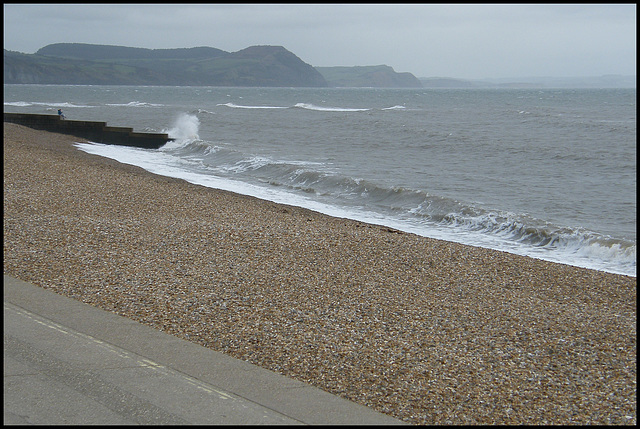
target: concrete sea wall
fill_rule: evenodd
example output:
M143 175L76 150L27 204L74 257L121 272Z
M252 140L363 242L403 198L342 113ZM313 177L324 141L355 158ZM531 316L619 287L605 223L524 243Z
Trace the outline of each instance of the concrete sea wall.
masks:
M71 135L98 143L120 145L153 149L159 148L173 139L169 138L167 134L155 133L147 133L133 132L133 128L107 126L106 122L65 120L56 115L9 113L4 112L4 121L23 125L35 129L48 131Z

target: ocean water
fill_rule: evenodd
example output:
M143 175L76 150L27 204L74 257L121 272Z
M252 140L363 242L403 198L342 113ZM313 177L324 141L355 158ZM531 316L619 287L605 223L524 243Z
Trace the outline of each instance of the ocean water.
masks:
M106 121L109 125L133 127L137 131L166 132L176 140L156 151L93 143L76 145L78 149L139 166L158 174L182 178L191 182L320 211L327 214L384 225L416 234L598 270L636 276L636 89L335 89L19 85L4 85L4 112L55 113L61 107L68 119Z

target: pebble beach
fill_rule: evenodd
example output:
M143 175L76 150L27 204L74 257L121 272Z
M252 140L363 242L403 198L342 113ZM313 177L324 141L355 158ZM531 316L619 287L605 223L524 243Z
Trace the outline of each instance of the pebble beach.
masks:
M636 278L548 262L527 257L417 236L382 226L328 216L313 211L187 183L77 150L72 143L86 141L4 122L4 273L320 388L412 424L533 424L581 424L636 425Z

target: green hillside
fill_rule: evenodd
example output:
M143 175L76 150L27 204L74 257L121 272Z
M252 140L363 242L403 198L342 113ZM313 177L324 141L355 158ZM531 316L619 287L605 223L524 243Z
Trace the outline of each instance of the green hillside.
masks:
M101 45L75 44L56 44L46 46L33 54L25 54L4 50L4 83L81 84L152 85L259 86L290 87L327 87L327 82L315 69L284 48L277 46L255 46L233 53L205 47L182 49L151 49Z
M15 52L4 50L4 84L74 84L78 85L99 84L148 85L159 84L163 78L151 69L142 69L121 64L115 64L67 59Z
M247 87L362 87L421 88L421 83L412 73L397 73L389 66L321 67L314 68L281 46L254 46L232 53L210 47L202 47L171 49L150 49L119 46L72 43L58 43L45 46L32 55L4 50L4 84L145 85L236 86Z

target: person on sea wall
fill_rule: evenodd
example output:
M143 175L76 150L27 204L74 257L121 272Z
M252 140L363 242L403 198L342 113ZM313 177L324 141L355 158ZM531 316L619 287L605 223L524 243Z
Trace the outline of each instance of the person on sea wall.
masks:
M65 115L63 113L61 109L58 109L58 114L61 119L65 119Z

